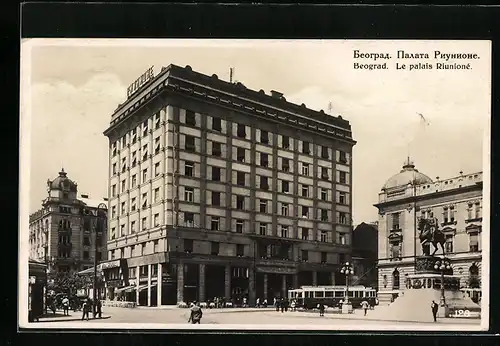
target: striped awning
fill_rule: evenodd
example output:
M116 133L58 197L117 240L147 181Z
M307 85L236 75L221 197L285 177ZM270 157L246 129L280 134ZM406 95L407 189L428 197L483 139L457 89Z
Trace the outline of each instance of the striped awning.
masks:
M148 285L146 284L142 284L144 285L140 285L138 288L139 293L140 292L144 290L148 289ZM155 287L157 285L156 283L152 283L151 286L151 287Z
M115 293L128 292L132 292L135 288L135 286L125 286L127 287L118 288L115 292Z
M94 267L91 267L77 273L79 275L89 275L94 273ZM97 272L100 273L101 273L101 268L99 264L97 267Z

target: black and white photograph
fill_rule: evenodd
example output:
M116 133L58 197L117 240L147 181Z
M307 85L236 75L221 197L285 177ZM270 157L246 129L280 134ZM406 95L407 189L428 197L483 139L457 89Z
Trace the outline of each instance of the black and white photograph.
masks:
M18 326L37 329L282 330L485 331L489 326L491 42L484 40L324 40L24 39L21 44L19 255Z

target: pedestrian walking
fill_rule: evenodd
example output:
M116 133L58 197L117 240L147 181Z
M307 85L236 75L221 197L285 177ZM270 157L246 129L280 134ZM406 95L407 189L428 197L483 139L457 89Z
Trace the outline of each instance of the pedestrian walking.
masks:
M195 303L195 304L191 309L190 316L188 322L189 323L190 322L193 324L200 324L203 313L199 303Z
M286 302L285 301L282 297L280 300L280 304L279 304L281 309L281 313L284 313L285 309Z
M319 310L320 316L324 316L325 309L325 305L322 303L317 304L319 305Z
M292 300L291 305L291 309L292 311L296 311L296 304L295 300Z
M88 299L83 302L82 309L83 313L82 314L82 320L86 319L88 322L89 318L89 313L92 306L90 299Z
M100 319L102 318L102 304L100 300L98 299L97 298L96 305L96 317Z
M433 299L431 306L431 308L433 316L434 322L437 322L437 315L438 309L438 305Z
M69 317L69 307L70 303L68 298L69 297L65 296L64 297L62 300L63 312L64 315L68 315Z
M256 307L259 308L260 308L260 298L257 298L256 301Z
M364 316L368 315L367 314L367 311L369 307L369 305L367 301L365 300L363 301L362 301L361 305L364 311Z

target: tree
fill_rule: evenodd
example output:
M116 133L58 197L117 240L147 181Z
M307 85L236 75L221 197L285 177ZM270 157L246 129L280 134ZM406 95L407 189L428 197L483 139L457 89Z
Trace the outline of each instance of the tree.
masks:
M48 281L47 286L48 290L53 290L56 294L59 293L76 294L79 290L84 289L88 289L92 288L93 284L93 275L80 275L74 272L61 272L52 270L48 272ZM101 275L97 275L97 282L98 286L102 286L103 282Z

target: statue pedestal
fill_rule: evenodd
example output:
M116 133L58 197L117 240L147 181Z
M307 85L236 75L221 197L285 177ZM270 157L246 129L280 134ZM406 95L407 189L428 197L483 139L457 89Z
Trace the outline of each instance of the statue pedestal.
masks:
M437 318L480 318L481 307L470 299L466 293L460 291L460 278L453 275L452 270L445 271L443 274L439 271L435 270L434 267L437 261L441 261L445 258L428 256L416 257L415 270L415 274L409 275L406 283L406 287L401 287L399 297L388 306L377 306L374 311L369 314L374 318L378 318L382 320L418 322L433 322L433 317L431 305L433 301L439 305ZM441 306L443 293L444 295L445 306Z
M344 314L349 314L353 313L353 308L350 302L349 303L343 304L342 305L341 313Z

